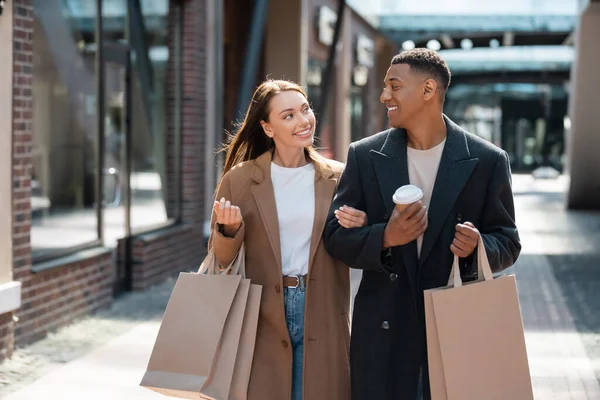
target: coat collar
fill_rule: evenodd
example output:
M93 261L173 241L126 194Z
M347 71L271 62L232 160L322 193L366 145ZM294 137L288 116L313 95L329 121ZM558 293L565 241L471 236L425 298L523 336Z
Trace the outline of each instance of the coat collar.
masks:
M271 175L271 165L273 154L272 149L264 153L254 160L255 167L252 173L252 178L255 182L260 184L266 179L270 179ZM315 168L315 181L319 180L321 178L330 179L335 177L335 170L323 159L317 159L319 158L311 160Z
M417 266L422 265L426 259L439 235L450 211L477 164L479 160L471 158L468 145L466 132L444 115L444 120L446 124L447 136L438 171L429 209L429 227L425 233L420 257L417 256L416 240L406 245L406 251L402 252L404 263L409 270L409 278L416 279ZM390 129L383 145L379 151L371 150L371 158L380 188L381 195L385 204L387 215L391 215L394 207L392 196L398 187L409 183L407 148L407 135L405 129Z
M266 229L279 272L281 274L282 268L281 246L275 196L271 176L272 151L267 151L253 161L255 165L251 177L258 184L252 187L252 191L262 221ZM311 159L315 169L315 213L311 238L309 258L309 274L312 267L314 259L322 234L329 209L337 184L334 168L323 159Z

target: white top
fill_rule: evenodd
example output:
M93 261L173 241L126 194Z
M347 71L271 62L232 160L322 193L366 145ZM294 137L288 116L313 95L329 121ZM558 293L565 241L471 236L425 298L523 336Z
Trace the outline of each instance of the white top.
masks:
M442 155L446 140L444 139L441 143L430 149L426 150L417 150L407 146L408 168L410 183L417 186L422 189L423 193L422 203L429 208L437 174ZM418 256L420 256L423 239L421 235L417 240L417 246Z
M310 246L315 210L315 192L314 188L315 170L314 165L310 163L305 166L297 168L287 168L271 163L271 177L273 185L276 203L280 237L282 269L282 275L304 275L308 273L308 269Z

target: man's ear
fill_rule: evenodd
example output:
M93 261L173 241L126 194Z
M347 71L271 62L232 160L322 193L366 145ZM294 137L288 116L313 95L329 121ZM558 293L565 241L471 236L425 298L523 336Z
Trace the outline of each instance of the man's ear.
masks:
M425 82L423 89L423 95L425 100L429 100L433 98L436 94L438 91L438 86L437 82L433 79L427 79Z

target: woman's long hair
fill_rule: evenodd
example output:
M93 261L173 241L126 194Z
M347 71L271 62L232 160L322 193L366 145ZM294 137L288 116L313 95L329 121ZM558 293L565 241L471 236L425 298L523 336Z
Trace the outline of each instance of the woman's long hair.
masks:
M274 149L275 145L274 141L266 135L260 123L262 121L268 122L268 117L271 110L269 106L272 98L281 92L293 90L300 93L307 99L307 93L297 84L293 82L284 80L273 80L269 79L262 83L255 91L242 123L238 125L236 133L229 136L227 144L221 150L226 152L225 163L223 171L223 176L232 168L241 162L255 159L267 151ZM318 153L312 145L304 149L307 160L317 161L324 159Z

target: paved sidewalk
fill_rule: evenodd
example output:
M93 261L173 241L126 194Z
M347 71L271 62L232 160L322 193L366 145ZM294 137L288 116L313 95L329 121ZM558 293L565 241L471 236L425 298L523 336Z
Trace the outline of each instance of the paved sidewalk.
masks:
M516 265L506 272L516 274L535 398L544 400L561 399L591 400L600 399L600 296L600 212L588 212L566 211L564 205L564 192L568 182L563 176L558 180L536 181L528 175L514 177L514 186L517 221L523 245L522 253Z
M61 368L47 374L33 384L7 397L6 400L32 400L36 399L53 400L163 400L167 397L138 386L141 380L160 324L158 320L140 324L101 347L84 356L73 361Z
M523 242L523 252L517 264L506 272L516 274L520 298L535 397L542 400L563 399L600 400L600 281L600 212L565 212L563 204L565 180L535 181L529 176L515 176L514 185L518 224ZM113 308L66 328L49 338L16 352L14 358L0 365L0 398L10 400L128 399L133 400L167 398L138 387L157 332L161 315L174 282L170 280L145 293L134 293L116 301ZM353 285L357 284L361 274L353 272Z
M17 349L10 360L0 363L0 399L6 398L9 394L26 388L42 378L57 373L69 379L72 364L81 357L87 359L85 371L91 376L98 375L93 351L99 348L101 352L104 345L110 345L111 340L127 335L142 323L152 323L158 326L174 284L175 279L169 279L147 291L127 294L115 300L111 308L99 311L94 315L83 319L50 335L46 338L24 348ZM141 343L146 343L147 347L144 354L134 354L128 362L146 362L154 339L150 333L138 338ZM113 353L114 358L111 362L115 371L119 371L121 359L118 355ZM61 397L46 397L54 394L52 389L43 399L61 399ZM79 390L83 388L79 386L71 390ZM87 393L87 389L79 393Z

